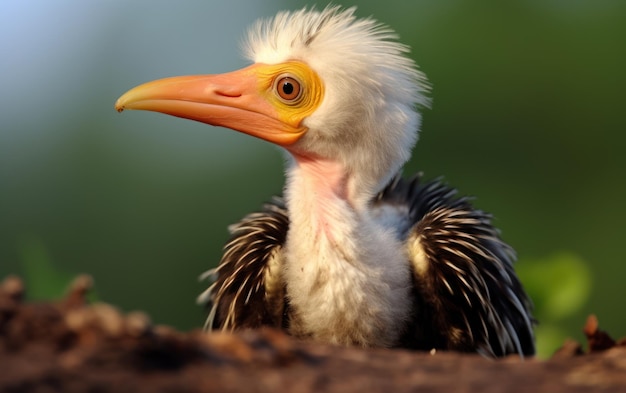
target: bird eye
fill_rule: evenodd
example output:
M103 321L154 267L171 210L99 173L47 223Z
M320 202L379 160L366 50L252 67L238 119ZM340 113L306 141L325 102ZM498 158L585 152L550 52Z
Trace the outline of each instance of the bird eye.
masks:
M278 78L275 89L278 95L284 102L289 103L294 103L300 98L301 92L301 87L300 83L295 78L288 76L284 76L279 78Z

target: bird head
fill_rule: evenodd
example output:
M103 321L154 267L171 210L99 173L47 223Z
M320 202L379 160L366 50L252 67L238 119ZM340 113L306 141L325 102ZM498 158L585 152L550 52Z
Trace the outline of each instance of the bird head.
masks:
M305 9L294 12L281 12L272 19L259 21L250 29L245 45L245 52L253 64L240 70L224 74L174 77L149 82L131 89L116 101L116 110L135 109L155 111L232 129L263 139L283 147L295 158L295 163L302 159L317 159L335 162L354 182L353 188L370 193L376 193L406 162L417 139L420 117L416 107L427 104L425 79L407 53L409 48L399 43L393 31L371 19L358 19L354 14L356 8L344 9L332 6L321 11Z

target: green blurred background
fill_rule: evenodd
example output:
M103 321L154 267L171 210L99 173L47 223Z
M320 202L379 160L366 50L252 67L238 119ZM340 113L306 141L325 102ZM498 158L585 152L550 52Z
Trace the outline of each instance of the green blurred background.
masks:
M116 113L112 106L119 95L141 82L172 75L225 72L245 65L238 48L246 28L253 20L307 4L303 1L156 1L2 0L0 10L0 277L13 273L25 277L32 299L59 297L72 276L83 271L95 277L97 297L127 310L145 309L155 321L188 330L203 324L204 313L193 301L205 286L195 278L219 260L221 246L227 237L226 226L254 209L283 187L282 155L267 143L232 132L153 113ZM617 336L626 335L622 304L625 293L626 264L621 254L626 232L626 187L622 172L626 165L626 76L626 1L541 0L493 1L446 0L390 1L344 1L342 5L359 5L358 15L373 16L396 29L433 85L433 108L424 113L423 132L407 172L423 170L428 178L442 175L463 193L477 196L476 205L493 213L505 239L518 250L518 270L537 306L541 354L551 353L567 335L579 339L586 314L597 313L602 327Z

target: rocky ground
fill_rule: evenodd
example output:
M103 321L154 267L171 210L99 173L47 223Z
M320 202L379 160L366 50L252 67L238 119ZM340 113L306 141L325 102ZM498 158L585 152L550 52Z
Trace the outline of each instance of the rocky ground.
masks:
M422 390L435 392L470 391L493 392L626 392L626 340L615 341L599 329L595 317L590 317L585 327L588 343L587 352L578 343L568 342L548 361L512 357L493 361L474 355L440 352L433 354L400 350L342 348L298 341L274 330L249 331L236 334L205 334L200 331L182 333L166 326L153 326L147 316L141 313L122 314L112 306L103 303L88 305L84 297L91 285L90 277L78 277L64 300L54 303L24 303L23 283L16 277L6 278L0 285L0 392L151 392L332 392L398 392Z

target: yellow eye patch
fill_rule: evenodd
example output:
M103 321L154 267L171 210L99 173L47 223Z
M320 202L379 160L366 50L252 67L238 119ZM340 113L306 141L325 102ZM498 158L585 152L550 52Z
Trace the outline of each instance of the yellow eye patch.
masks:
M258 75L260 93L277 109L280 120L294 127L298 127L304 118L310 115L319 107L324 95L324 88L321 80L317 74L304 63L296 61L291 61L273 65L258 65L254 68Z

